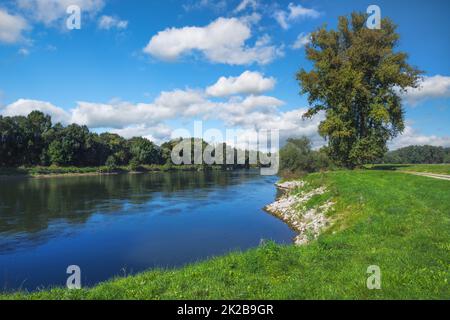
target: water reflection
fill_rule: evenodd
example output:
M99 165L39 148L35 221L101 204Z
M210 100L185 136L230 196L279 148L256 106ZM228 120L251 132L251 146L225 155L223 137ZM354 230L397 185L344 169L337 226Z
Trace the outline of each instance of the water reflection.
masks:
M109 176L72 177L62 178L0 180L0 281L5 289L17 288L27 279L23 287L32 290L39 286L64 285L66 266L74 263L83 264L86 284L93 284L118 274L125 267L135 272L156 266L176 266L226 252L237 248L242 249L257 245L262 237L281 242L291 242L292 231L280 221L263 212L261 208L275 197L274 177L262 177L256 172L248 171L226 172L212 171L208 172L183 172Z
M78 177L34 179L19 179L0 181L0 233L35 233L48 228L52 220L64 219L71 224L84 224L91 214L100 211L104 213L121 211L125 204L129 206L143 204L151 200L155 192L161 192L168 201L172 198L180 199L184 194L178 191L198 189L198 192L188 195L194 199L206 199L212 187L216 188L229 186L250 179L250 175L240 174L238 178L231 179L231 175L214 171L194 173L186 172L170 173L160 173L110 176ZM224 194L223 198L230 196Z

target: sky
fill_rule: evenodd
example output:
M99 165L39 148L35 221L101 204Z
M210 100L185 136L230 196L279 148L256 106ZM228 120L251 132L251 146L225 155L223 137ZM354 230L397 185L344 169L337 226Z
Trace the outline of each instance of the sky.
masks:
M0 114L5 116L26 115L33 110L39 110L51 115L54 122L86 124L94 132L111 131L127 137L144 136L159 143L181 134L182 127L194 135L194 121L202 121L203 129L219 129L224 135L226 129L240 129L244 132L263 129L278 129L282 141L289 137L309 136L317 148L325 143L316 130L323 117L323 113L310 120L302 120L302 115L308 108L307 96L301 96L295 74L301 68L308 70L313 67L305 56L304 46L309 42L309 33L324 25L335 29L338 17L355 11L366 12L369 5L379 5L382 17L390 17L396 23L401 38L398 49L409 53L409 62L425 72L420 89L410 90L403 98L406 115L406 127L404 133L389 143L391 149L416 144L450 146L450 45L448 33L450 29L450 2L446 0L406 0L386 1L342 0L265 1L261 0L188 0L184 1L100 0L0 0ZM69 29L66 21L73 22L66 10L71 4L81 8L80 28Z

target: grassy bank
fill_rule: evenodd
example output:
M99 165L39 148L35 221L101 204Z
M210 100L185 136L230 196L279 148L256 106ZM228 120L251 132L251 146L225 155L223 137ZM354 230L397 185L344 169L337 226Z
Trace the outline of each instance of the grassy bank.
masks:
M220 170L223 169L219 166L215 166L187 165L141 165L141 166L134 168L127 166L118 166L113 168L104 166L98 167L65 167L53 166L45 167L41 166L29 167L7 168L0 168L0 176L7 177L23 176L38 177L52 176L67 175L67 176L74 175L84 175L107 174L111 174L145 172L159 172L182 171Z
M368 169L379 170L405 171L410 172L421 172L439 174L443 174L450 175L450 164L382 164L378 165L373 165L367 166Z
M150 271L134 276L112 280L92 288L75 291L56 289L29 294L21 293L0 296L3 299L219 299L384 299L421 299L450 298L449 276L450 268L450 182L388 171L340 171L323 174L313 174L305 178L312 186L327 185L330 191L327 196L336 202L335 210L330 214L336 223L312 243L304 247L282 246L269 243L244 253L237 252L178 269ZM368 290L366 286L367 268L371 265L379 265L382 273L382 290ZM317 203L325 199L310 199Z

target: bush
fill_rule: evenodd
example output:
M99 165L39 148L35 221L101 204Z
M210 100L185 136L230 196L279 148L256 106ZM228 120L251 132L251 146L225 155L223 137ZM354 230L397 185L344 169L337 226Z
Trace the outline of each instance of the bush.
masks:
M314 172L329 169L331 165L331 162L324 150L318 151L311 150L311 141L306 137L297 139L288 139L286 144L280 151L280 169L283 175L302 174Z
M110 170L115 170L117 167L117 162L115 157L113 156L109 156L106 161L105 164L106 167Z
M135 172L142 171L143 168L142 167L139 161L135 158L131 159L128 166L130 171Z

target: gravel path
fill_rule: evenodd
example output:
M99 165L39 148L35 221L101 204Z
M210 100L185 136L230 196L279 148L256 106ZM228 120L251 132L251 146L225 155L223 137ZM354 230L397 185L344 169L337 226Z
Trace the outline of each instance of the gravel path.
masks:
M428 177L437 179L446 180L450 180L450 175L438 174L429 173L421 172L402 171L400 171L403 173L413 174L415 175Z

